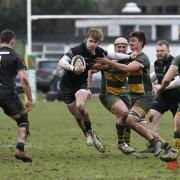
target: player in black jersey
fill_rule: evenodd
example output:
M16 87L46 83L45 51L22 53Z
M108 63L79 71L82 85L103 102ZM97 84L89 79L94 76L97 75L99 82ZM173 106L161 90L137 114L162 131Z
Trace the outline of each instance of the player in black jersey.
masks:
M0 34L0 41L1 45L0 50L0 106L4 111L4 113L16 121L18 127L17 142L15 158L27 162L32 162L32 159L25 155L24 150L24 145L26 140L29 133L29 127L28 114L27 114L32 108L32 100L31 89L28 80L27 72L26 71L26 67L23 61L17 53L13 50L15 43L15 35L13 31L9 30L3 30ZM27 97L27 100L24 105L22 103L19 98L17 93L15 90L15 79L17 74L18 74L21 80L22 86L25 93Z
M98 46L103 39L103 34L101 30L96 28L92 28L86 33L85 41L81 44L72 48L60 59L59 63L59 67L64 68L64 74L61 79L60 84L60 88L63 99L72 115L74 116L79 126L83 132L86 137L87 145L95 145L95 146L99 152L104 152L104 147L98 139L96 135L92 130L90 118L88 113L85 109L85 105L87 101L91 95L91 93L87 86L88 71L94 66L96 57L102 57L106 55L106 51ZM86 68L82 67L78 67L74 68L71 64L72 58L77 55L80 55L84 57L86 64Z
M153 104L151 108L149 116L150 124L150 128L155 131L158 131L159 121L162 114L169 110L172 112L173 117L175 117L178 108L178 104L180 100L180 88L175 87L178 85L176 79L174 80L172 79L171 83L166 89L166 90L158 94L154 99ZM174 58L171 54L170 56L169 42L162 40L157 42L156 51L157 60L155 61L154 66L155 72L151 74L151 78L153 81L157 80L157 84L155 84L156 91L157 90L158 90L166 73L171 65L172 62ZM175 149L178 149L176 140L180 135L177 138L177 131L175 127L173 147L174 146ZM176 127L176 122L175 125Z

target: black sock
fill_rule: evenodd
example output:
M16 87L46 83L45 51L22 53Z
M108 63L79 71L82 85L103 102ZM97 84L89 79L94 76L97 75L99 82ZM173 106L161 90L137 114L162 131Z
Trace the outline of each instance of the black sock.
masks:
M131 129L130 130L129 126L126 126L124 134L124 141L129 145L130 145L130 141Z
M162 146L163 149L165 150L170 148L172 146L167 142L165 142Z
M180 139L180 132L176 132L175 130L174 135L174 139L178 139L176 138Z
M16 148L23 152L24 152L24 143L22 142L18 142L16 146Z
M149 141L150 145L152 145L152 146L157 142L155 138L154 138L150 140Z
M124 142L124 133L126 126L124 125L120 125L116 123L116 128L118 140L118 144L122 144L120 143Z
M91 121L89 119L88 121L84 121L85 129L86 127L86 132L91 131L92 131L91 125Z

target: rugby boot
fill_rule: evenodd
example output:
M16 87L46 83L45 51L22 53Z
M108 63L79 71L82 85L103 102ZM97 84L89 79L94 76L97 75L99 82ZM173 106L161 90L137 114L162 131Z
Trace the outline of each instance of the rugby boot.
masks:
M161 146L162 146L160 142L154 142L156 143L152 144L152 147L154 154L156 157L159 156L160 152L161 154L162 148Z
M25 154L24 152L19 150L20 149L16 149L16 151L15 158L19 160L22 160L24 162L32 162L32 159L26 155Z
M86 142L88 146L90 146L94 145L95 142L93 133L90 129L86 134Z
M180 138L177 138L173 140L173 149L174 149L178 152L180 152Z
M171 148L172 149L170 149L167 151L165 151L165 154L159 158L163 161L168 162L176 161L178 156L178 155L177 151Z
M94 141L95 148L101 153L104 153L105 151L105 147L100 141L98 137L95 133L93 133Z
M133 148L126 143L124 142L121 143L117 145L117 146L119 150L120 150L125 154L130 154L135 152L134 148Z

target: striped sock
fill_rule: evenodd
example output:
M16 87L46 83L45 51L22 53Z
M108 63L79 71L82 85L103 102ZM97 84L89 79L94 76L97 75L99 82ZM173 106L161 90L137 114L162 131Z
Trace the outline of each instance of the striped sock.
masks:
M122 144L120 143L124 142L124 132L126 127L124 125L120 125L116 123L116 128L118 140L118 144Z

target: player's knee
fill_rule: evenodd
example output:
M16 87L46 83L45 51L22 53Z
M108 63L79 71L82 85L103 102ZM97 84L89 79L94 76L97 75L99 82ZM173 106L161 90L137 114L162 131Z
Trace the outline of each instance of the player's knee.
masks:
M150 113L149 116L149 122L152 122L153 121L153 117L154 117L152 113Z
M15 120L17 124L18 127L24 127L27 131L28 133L29 131L29 124L28 117L27 113L25 114L20 117L16 119Z
M81 113L84 113L84 106L81 104L80 104L76 106L78 111Z
M124 110L118 108L114 110L114 114L115 113L117 118L124 119L126 119L128 115L129 111L124 109Z
M139 114L133 111L131 111L128 116L127 119L127 124L130 128L134 129L134 128L136 125L136 123L141 121L141 119L139 115L137 115Z
M128 117L126 122L129 127L132 128L134 127L135 121L134 123L134 118L131 117L133 116L128 116Z

